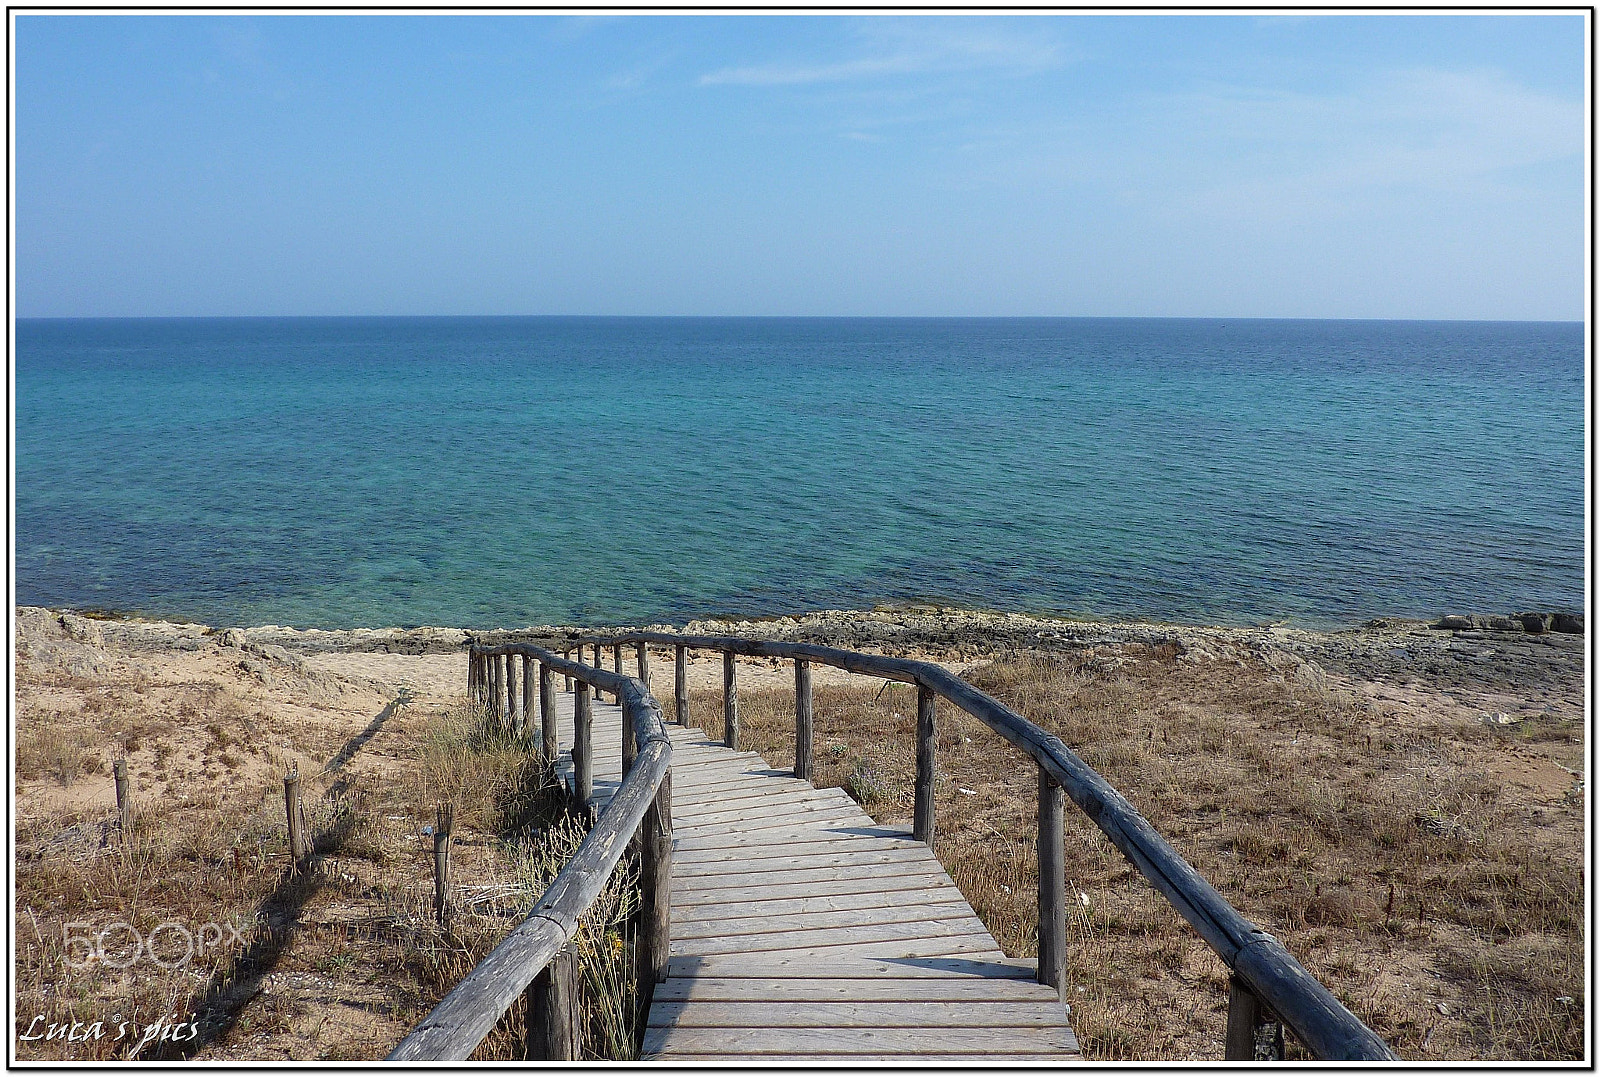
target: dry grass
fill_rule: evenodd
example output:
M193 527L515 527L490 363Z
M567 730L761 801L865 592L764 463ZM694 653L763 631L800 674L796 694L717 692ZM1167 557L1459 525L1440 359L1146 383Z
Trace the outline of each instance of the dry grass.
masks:
M242 679L89 677L29 669L19 658L15 915L20 929L13 983L20 1022L14 1043L19 1059L86 1061L126 1058L230 1060L380 1059L518 922L581 839L549 772L533 748L501 734L464 705L442 706L375 700L338 712L311 707L290 692L268 697ZM580 942L586 989L594 998L587 1047L595 1057L632 1057L631 940L638 893L626 868L585 923ZM183 963L172 930L162 932L165 965L144 958L118 969L117 948L133 940L122 928L106 938L109 960L70 961L63 925L82 922L92 931L117 921L146 934L159 923L226 925L240 934ZM444 926L432 917L431 840L426 831L441 801L454 805L453 914ZM316 853L309 873L289 872L281 777L297 765ZM125 754L134 774L135 808L127 834L116 831L109 763ZM515 1007L474 1057L521 1058L522 1013ZM141 1043L141 1030L164 1019L180 1026L180 1040ZM71 1038L23 1039L35 1014L44 1016L36 1031L79 1024Z
M1585 1005L1581 793L1551 790L1540 800L1508 785L1508 775L1528 766L1530 742L1572 740L1571 723L1529 722L1510 732L1457 722L1400 719L1308 676L1297 677L1258 662L1198 667L1179 662L1171 651L1128 647L1116 656L1021 655L971 672L970 680L1061 738L1114 784L1239 910L1275 935L1342 1000L1408 1059L1572 1059L1582 1056ZM1226 1008L1226 968L1085 817L1069 808L1066 873L1074 904L1068 955L1073 1022L1087 1057L1102 1059L1220 1059ZM939 718L936 852L1003 949L1015 957L1036 953L1036 768L979 722L942 705ZM910 824L915 701L909 688L864 680L859 687L816 689L816 785L847 788L878 821ZM793 760L792 692L740 692L742 739L778 767ZM697 692L690 715L720 736L720 696Z

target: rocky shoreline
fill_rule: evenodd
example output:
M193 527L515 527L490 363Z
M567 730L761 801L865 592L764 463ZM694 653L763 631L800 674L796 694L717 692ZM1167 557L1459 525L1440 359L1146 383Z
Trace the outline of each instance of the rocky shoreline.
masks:
M1314 631L1278 625L1242 628L1125 622L1091 622L936 607L852 611L830 610L766 620L697 619L682 626L531 626L513 631L476 632L442 627L332 630L263 626L222 628L200 624L109 618L38 607L15 608L18 644L53 651L56 663L68 666L106 644L135 649L237 648L244 662L254 658L295 664L296 656L354 652L418 655L461 651L471 636L526 639L558 643L584 633L609 633L639 628L699 635L758 637L860 650L913 653L966 661L1022 651L1077 651L1135 645L1175 647L1181 661L1200 663L1291 655L1299 663L1360 679L1419 684L1434 688L1462 687L1575 694L1581 705L1586 647L1581 614L1450 615L1435 621L1378 619L1361 626L1332 631Z

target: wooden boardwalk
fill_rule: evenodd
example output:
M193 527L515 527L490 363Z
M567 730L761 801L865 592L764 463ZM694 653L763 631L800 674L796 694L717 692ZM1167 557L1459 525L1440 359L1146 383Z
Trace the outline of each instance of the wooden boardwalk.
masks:
M1073 1060L1079 1049L1055 989L1034 982L1034 964L1006 958L931 852L907 832L878 826L840 789L818 790L750 752L732 752L693 727L669 726L674 741L671 954L668 979L656 986L641 1057L656 1060L971 1061ZM594 704L594 800L602 806L620 782L622 714L613 704ZM572 696L556 693L562 745L571 745ZM560 769L571 774L569 752L563 752Z

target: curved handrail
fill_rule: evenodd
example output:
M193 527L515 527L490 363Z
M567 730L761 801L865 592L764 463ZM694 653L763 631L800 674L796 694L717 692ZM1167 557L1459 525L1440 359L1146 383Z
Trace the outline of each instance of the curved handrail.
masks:
M551 671L615 693L632 728L638 750L621 783L594 826L524 920L491 953L470 972L388 1056L389 1061L465 1060L503 1015L576 934L581 916L600 894L670 776L672 749L659 704L640 681L574 662L530 643L481 646L474 641L468 646L471 656L519 655L538 660Z
M1244 917L1148 823L1126 798L1058 738L943 668L927 662L870 655L825 646L720 636L694 636L644 631L615 634L576 634L566 642L616 646L654 644L759 657L819 662L859 674L916 684L968 712L1034 759L1190 924L1254 996L1266 1005L1319 1060L1399 1060L1391 1048L1294 959L1278 940Z

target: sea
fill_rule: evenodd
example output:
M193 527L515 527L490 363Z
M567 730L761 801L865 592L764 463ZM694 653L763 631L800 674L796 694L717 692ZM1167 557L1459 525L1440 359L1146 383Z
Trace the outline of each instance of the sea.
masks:
M443 317L21 320L15 322L13 495L15 601L201 622L309 627L677 623L711 614L754 617L923 603L1106 619L1333 628L1376 618L1583 608L1585 589L1585 343L1582 323L1124 319L954 319Z

